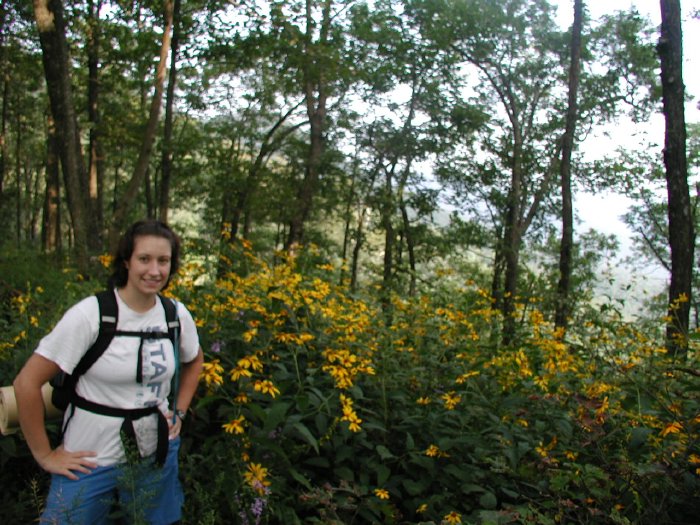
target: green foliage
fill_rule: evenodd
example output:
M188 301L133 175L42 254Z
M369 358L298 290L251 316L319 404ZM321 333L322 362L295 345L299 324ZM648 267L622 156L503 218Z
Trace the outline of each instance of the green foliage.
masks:
M499 349L490 338L499 317L488 294L474 283L461 283L443 272L430 293L408 301L397 297L384 306L370 297L351 297L344 288L331 283L338 270L324 263L320 252L308 251L295 258L278 256L274 265L255 256L244 246L233 244L230 258L238 272L210 281L205 265L188 263L173 290L194 312L207 358L201 389L183 433L181 471L186 493L185 523L372 523L401 524L436 523L692 523L700 484L700 405L697 394L697 346L681 368L667 359L661 346L631 324L601 313L580 321L565 337L552 329L538 309L519 307L523 321L517 346ZM96 287L96 282L77 279L74 273L52 271L47 260L17 256L6 264L5 281L18 295L3 296L3 314L28 330L17 342L14 330L3 334L2 374L9 380L22 360L67 306ZM38 471L19 435L0 437L3 473L23 471L22 480L7 481L3 502L13 521L30 521L38 512L48 479Z
M203 322L202 339L209 357L194 421L188 421L189 449L184 467L193 519L202 512L216 522L228 522L247 512L248 522L273 523L449 523L458 516L462 523L646 523L691 520L698 490L698 406L691 375L667 362L662 348L616 316L590 318L565 338L552 330L538 310L528 309L519 346L499 350L488 341L496 316L488 294L474 285L453 286L410 301L395 298L387 310L368 298L353 300L327 280L328 267L309 267L301 274L294 258L271 266L243 250L232 259L248 261L246 275L231 274L211 287L182 290Z

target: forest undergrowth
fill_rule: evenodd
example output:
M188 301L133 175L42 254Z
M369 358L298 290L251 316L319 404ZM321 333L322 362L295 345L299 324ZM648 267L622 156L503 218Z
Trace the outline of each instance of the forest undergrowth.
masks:
M198 325L206 362L201 384L183 432L181 474L186 494L183 524L245 524L685 524L696 523L700 499L700 378L698 334L689 334L688 354L681 361L666 354L660 334L665 320L652 327L624 320L614 308L598 308L576 318L566 333L554 329L542 304L533 299L518 305L518 341L507 348L499 345L501 317L488 292L477 283L445 272L443 282L412 298L386 293L352 294L338 276L341 270L310 250L296 257L278 254L273 262L257 257L247 244L238 244L230 255L232 271L215 280L206 259L186 264L170 292L190 308ZM6 259L0 283L0 377L6 386L38 342L70 304L101 287L102 278L82 279L72 270L56 271L39 257L22 265ZM1 523L35 523L41 509L48 479L36 466L20 433L0 437Z

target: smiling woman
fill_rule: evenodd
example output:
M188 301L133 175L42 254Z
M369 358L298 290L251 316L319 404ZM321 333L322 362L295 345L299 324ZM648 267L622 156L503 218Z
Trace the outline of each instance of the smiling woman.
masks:
M159 296L179 267L180 242L174 232L162 221L138 221L128 229L119 242L107 291L84 299L69 309L50 333L42 339L14 382L21 427L33 456L41 467L52 475L50 489L42 519L54 523L103 523L112 508L116 494L131 522L170 524L180 520L183 495L178 476L179 437L182 423L198 383L203 359L195 323L184 304ZM52 449L45 427L41 387L60 371L75 377L64 416L61 445ZM108 342L100 345L100 352L92 351L107 336ZM173 397L169 403L173 378Z

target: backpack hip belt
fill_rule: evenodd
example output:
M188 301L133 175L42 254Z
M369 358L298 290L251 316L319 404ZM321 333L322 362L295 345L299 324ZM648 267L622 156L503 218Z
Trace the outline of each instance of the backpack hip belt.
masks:
M106 416L124 418L120 434L126 449L126 443L138 444L133 422L149 415L156 414L158 419L157 430L157 443L155 457L156 464L163 467L167 455L169 446L168 431L168 424L166 418L157 406L130 409L118 408L100 404L90 401L75 394L72 401L73 406L89 411L93 413Z

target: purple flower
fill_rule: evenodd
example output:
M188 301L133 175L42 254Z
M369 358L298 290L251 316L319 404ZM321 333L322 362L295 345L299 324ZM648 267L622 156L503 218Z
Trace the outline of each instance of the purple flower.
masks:
M214 353L220 353L222 349L225 345L225 343L221 341L215 341L211 346L211 351Z

